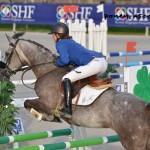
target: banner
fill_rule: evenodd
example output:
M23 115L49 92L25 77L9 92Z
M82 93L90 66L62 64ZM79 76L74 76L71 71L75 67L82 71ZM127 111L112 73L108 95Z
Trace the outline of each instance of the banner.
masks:
M135 27L146 27L150 26L150 6L146 5L106 5L105 8L105 18L107 18L108 22L108 26L118 26Z
M24 3L0 3L0 23L9 23L28 24L53 24L55 23L62 18L65 19L84 19L88 20L88 19L92 18L97 22L95 23L100 23L101 19L101 15L96 12L96 5L74 5L54 4L42 4ZM73 10L74 8L75 10L75 11ZM67 13L66 11L67 9Z
M47 24L47 25L56 23L58 21L63 18L64 19L85 19L87 22L89 18L94 19L94 21L97 25L101 22L103 15L108 21L108 26L118 26L137 27L143 27L150 26L150 8L149 6L139 5L115 5L107 4L109 5L104 5L104 12L98 11L97 9L101 6L95 5L80 5L76 4L72 5L68 4L48 4L20 3L0 3L0 23L4 23L29 24Z
M55 15L56 9L54 4L51 8L51 5L36 4L30 3L8 3L10 4L4 3L0 3L0 23L9 23L26 24L51 24L55 22L56 22Z

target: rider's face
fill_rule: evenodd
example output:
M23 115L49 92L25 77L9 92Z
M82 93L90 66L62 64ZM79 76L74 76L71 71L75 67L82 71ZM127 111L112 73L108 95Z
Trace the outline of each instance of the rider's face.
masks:
M57 34L53 33L53 39L56 44L57 39L56 35Z
M53 33L53 39L56 44L57 40L58 39L60 38L60 35L55 33Z

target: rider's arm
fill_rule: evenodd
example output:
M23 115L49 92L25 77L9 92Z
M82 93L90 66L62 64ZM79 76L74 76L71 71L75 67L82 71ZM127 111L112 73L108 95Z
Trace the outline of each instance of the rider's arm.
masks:
M56 45L57 52L59 53L60 57L61 58L57 59L56 63L57 63L58 66L64 66L68 64L69 62L69 57L68 53L67 48L66 46L61 44L62 45Z

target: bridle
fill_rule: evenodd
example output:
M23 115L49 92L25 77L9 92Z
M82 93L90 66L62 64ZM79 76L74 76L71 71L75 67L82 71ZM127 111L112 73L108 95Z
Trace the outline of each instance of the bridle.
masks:
M53 58L55 58L55 54L53 54L50 50L46 48L42 45L41 45L38 43L30 40L22 39L17 39L15 43L13 43L8 39L7 34L6 36L10 43L9 45L13 48L12 49L6 61L6 68L13 74L15 74L19 71L23 71L21 78L21 80L23 84L24 85L29 88L34 90L34 88L32 88L26 85L23 81L23 77L25 73L33 68L38 66L47 64L52 63L54 62L52 61L46 62L38 64L37 64L30 66L22 67L18 69L14 70L11 70L9 67L10 61L11 63L12 56L14 52L16 53L18 58L22 65L23 66L25 65L22 61L16 49L16 47L19 41L22 40L27 41L36 45L41 46L39 47L43 48L51 54ZM36 83L37 81L43 77L51 72L50 70L49 72L48 72L41 76L33 83L32 84Z
M6 61L6 68L8 69L14 74L18 71L20 71L20 69L14 70L12 70L8 67L12 58L13 53L16 52L18 58L22 65L23 66L24 65L23 62L22 62L20 57L16 49L16 47L20 39L17 39L15 43L15 44L10 41L6 33L6 36L9 42L9 46L13 47L12 48L11 52L8 57Z

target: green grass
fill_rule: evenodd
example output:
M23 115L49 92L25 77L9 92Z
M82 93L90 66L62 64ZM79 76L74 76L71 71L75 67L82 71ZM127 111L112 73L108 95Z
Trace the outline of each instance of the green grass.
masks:
M18 29L22 30L23 32L25 30L31 32L29 31L36 32L49 32L51 27L50 25L29 25L22 27L21 25L17 27L19 28Z
M125 27L109 27L108 30L108 34L114 34L129 35L145 35L145 28L135 28L131 27L133 28Z
M12 25L10 24L0 24L0 31L7 31L5 30L9 31L12 31Z
M145 33L145 28L137 28L121 27L109 27L108 30L108 34L126 35L144 35ZM16 30L19 31L34 32L49 32L51 27L50 25L36 25L28 24L30 25L17 24L16 26ZM12 31L13 25L11 24L1 24L0 27L0 31Z
M17 24L16 26L16 30L19 31L34 32L49 32L51 27L50 25L33 25L31 24L27 25L21 24ZM13 27L13 25L11 24L1 24L0 27L0 31L12 31Z

